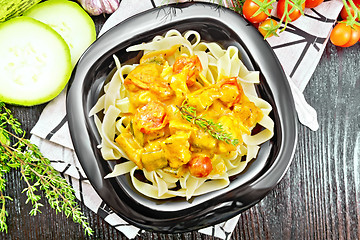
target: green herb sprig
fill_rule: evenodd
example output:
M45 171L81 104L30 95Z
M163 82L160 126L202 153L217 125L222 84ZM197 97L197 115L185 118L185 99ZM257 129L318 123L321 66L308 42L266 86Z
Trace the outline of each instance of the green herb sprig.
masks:
M37 146L24 137L26 133L22 129L20 124L3 102L0 102L0 231L5 232L8 230L6 222L8 214L6 210L6 202L12 200L12 198L3 194L6 188L6 180L3 176L11 170L19 170L23 179L27 186L23 191L27 197L26 203L32 203L32 209L29 215L34 216L41 212L42 203L40 203L41 197L38 193L39 190L43 192L50 206L58 212L63 212L68 217L72 217L73 221L80 224L84 229L86 234L92 235L94 231L90 228L86 218L82 212L80 207L76 201L75 193L72 187L59 174L50 164L49 159L45 158L40 151Z
M196 109L195 107L191 106L185 101L184 100L181 106L176 106L179 110L181 114L182 118L196 125L197 125L206 132L207 132L214 138L218 140L226 142L227 144L231 144L235 146L239 143L238 139L233 138L231 133L227 133L223 128L222 124L220 123L216 123L212 120L197 116Z

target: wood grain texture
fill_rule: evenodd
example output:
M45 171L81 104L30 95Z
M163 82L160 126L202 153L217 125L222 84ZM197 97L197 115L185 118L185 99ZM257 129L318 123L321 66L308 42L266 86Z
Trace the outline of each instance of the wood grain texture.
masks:
M303 126L299 126L298 143L293 162L283 179L261 202L242 214L231 238L238 240L247 239L360 239L360 57L360 43L352 47L344 49L328 44L321 60L309 84L305 90L305 96L309 103L317 110L320 129L314 132ZM45 202L41 214L35 217L28 216L32 206L25 204L26 197L21 192L25 186L18 172L12 172L6 176L8 181L7 194L15 200L7 204L8 216L9 234L0 233L0 239L126 239L123 234L111 227L102 219L82 205L83 210L95 232L92 237L86 237L80 227L62 214L57 214ZM22 123L25 130L29 132L36 122L44 105L28 108L9 106L15 115ZM148 232L143 232L135 239L172 239L176 240L203 239L207 240L216 238L195 232L180 234L160 234ZM98 16L95 20L99 30L105 19Z

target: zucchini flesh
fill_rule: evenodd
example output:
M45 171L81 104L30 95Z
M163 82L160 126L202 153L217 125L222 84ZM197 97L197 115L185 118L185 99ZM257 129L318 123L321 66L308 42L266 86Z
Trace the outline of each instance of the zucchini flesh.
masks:
M10 19L0 25L0 88L0 100L11 104L29 106L44 103L52 99L60 93L68 81L72 70L70 51L66 43L60 35L47 25L31 18L22 16Z
M24 15L35 19L47 24L60 34L62 36L69 46L72 60L72 64L74 67L80 57L84 52L96 39L96 31L94 22L81 6L75 2L64 0L47 0L49 1L41 2L24 13Z
M141 156L141 160L144 167L147 171L152 171L158 169L164 168L164 167L168 166L168 162L166 158L165 157L164 151L162 149L157 151L151 152L143 152Z
M145 143L145 138L144 133L143 133L137 128L135 123L131 120L130 123L130 130L131 134L135 137L134 138L138 143L139 144L143 147Z

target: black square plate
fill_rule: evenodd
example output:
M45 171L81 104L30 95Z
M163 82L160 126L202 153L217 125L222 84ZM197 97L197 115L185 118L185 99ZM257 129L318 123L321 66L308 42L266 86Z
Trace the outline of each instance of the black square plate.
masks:
M297 137L297 122L292 94L288 83L279 61L271 48L258 31L238 14L226 8L213 4L192 2L188 3L170 5L152 9L128 19L112 28L95 41L83 55L74 70L70 81L67 96L67 111L71 136L77 156L89 180L99 195L114 212L130 223L140 228L153 231L172 233L197 230L229 219L259 202L281 179L290 165L296 145ZM259 95L273 106L270 116L275 122L274 137L269 141L261 145L257 159L253 160L244 173L232 178L229 186L224 189L193 198L189 202L182 198L176 198L164 200L156 200L145 197L136 191L132 186L129 176L125 175L110 179L104 179L105 175L112 172L114 161L104 161L97 146L101 141L92 117L88 117L88 113L99 97L105 82L113 72L114 66L113 53L123 62L134 57L137 53L128 53L125 49L132 45L149 41L156 35L162 35L171 29L176 29L183 32L187 30L195 30L199 32L202 39L206 41L217 42L225 48L231 45L235 45L239 48L242 60L249 70L255 70L260 71L260 83L257 88Z

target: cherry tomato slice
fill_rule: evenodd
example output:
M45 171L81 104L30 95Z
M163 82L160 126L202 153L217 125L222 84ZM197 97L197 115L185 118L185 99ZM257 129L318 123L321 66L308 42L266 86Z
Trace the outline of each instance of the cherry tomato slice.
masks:
M142 133L148 134L161 129L167 125L168 121L165 108L160 102L154 101L152 101L143 106L138 108L134 116L134 121L137 125Z
M196 78L200 71L202 71L202 66L200 60L197 55L195 55L190 57L182 56L178 57L173 65L173 72L175 73L179 73L186 67L188 70L187 80L186 82L188 87L194 84L196 80Z
M207 177L211 172L213 168L211 160L208 156L198 155L194 157L189 161L188 166L190 173L192 176L200 178Z

